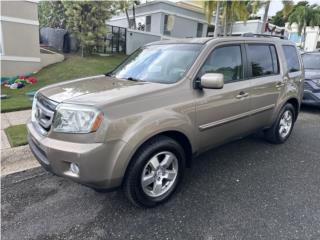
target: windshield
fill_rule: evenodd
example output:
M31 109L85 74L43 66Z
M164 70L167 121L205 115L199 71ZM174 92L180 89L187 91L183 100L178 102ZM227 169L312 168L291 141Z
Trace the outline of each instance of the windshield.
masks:
M302 55L303 57L304 67L307 69L319 69L320 71L320 54L304 54Z
M122 79L152 82L171 84L179 81L190 67L198 55L202 45L198 44L167 44L165 45L155 45L147 46L134 52L130 57L114 70L111 74L111 76Z

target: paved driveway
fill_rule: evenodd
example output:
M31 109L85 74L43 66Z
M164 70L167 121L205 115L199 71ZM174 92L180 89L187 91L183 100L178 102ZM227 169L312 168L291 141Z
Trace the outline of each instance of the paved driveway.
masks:
M276 146L267 143L257 136L250 137L224 146L206 153L198 158L193 168L187 170L183 185L178 193L166 204L157 208L144 210L133 207L126 200L121 191L100 194L88 188L64 179L56 177L38 168L2 178L2 239L170 239L247 239L291 239L320 239L320 111L307 109L300 116L292 136L286 144Z

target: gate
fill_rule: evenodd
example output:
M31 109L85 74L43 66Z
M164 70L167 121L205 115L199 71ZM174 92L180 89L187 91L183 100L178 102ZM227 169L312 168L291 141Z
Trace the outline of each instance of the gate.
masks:
M126 52L126 28L119 27L115 26L107 25L107 30L106 43L104 52L107 53L121 53L125 54Z

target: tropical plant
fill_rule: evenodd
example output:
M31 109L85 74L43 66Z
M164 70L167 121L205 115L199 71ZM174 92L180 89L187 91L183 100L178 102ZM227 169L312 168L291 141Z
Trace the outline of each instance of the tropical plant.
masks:
M52 1L40 1L38 5L38 15L40 27L60 28L64 29L66 25L66 19L65 10L63 5L61 1L54 1L50 0Z
M265 32L265 28L268 20L268 14L271 1L269 0L265 0L267 1L263 1L261 2L264 7L264 12L262 20L263 21L261 29L261 33L264 33Z
M246 1L235 1L227 0L223 2L223 12L222 16L224 20L223 21L224 36L225 36L230 33L232 33L232 28L234 21L238 20L242 20L246 22L246 21L249 17L250 13L248 10L248 2Z
M215 12L215 30L214 37L217 37L219 33L220 23L220 12L222 12L222 16L221 16L223 20L222 24L223 28L223 34L226 35L232 31L232 25L235 20L242 20L246 21L250 15L250 11L249 6L252 10L251 1L230 1L232 0L216 1L209 0L204 2L204 11L208 24L211 24L211 20L214 12Z
M214 26L215 24L214 36L215 38L218 37L219 33L220 19L220 10L221 6L220 1L204 1L203 4L204 13L207 20L208 26L209 24L210 26L213 15L213 12L215 12L215 21Z
M140 4L140 1L128 0L120 0L122 1L118 1L119 7L120 10L126 14L127 21L128 25L128 28L132 28L135 29L137 28L136 24L135 7ZM133 13L132 22L131 20L128 12L131 7L132 11L132 15Z
M314 5L304 4L306 5L301 5L297 7L290 13L289 18L289 24L296 23L298 24L298 34L301 35L303 30L303 47L305 46L306 34L306 27L309 26L313 27L315 26L319 26L320 24L320 8L318 5Z
M97 46L103 46L105 43L104 39L107 31L105 21L110 18L112 13L114 9L113 2L107 1L66 1L68 0L62 2L65 9L65 13L67 17L67 28L79 41L81 49L81 55L83 56L86 54L91 54Z
M291 0L284 0L282 1L283 7L282 11L284 18L287 18L290 14L294 7L294 2Z

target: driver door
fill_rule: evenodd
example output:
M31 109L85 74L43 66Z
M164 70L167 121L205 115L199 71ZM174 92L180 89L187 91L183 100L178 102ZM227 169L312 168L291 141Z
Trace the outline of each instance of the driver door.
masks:
M207 89L197 90L196 95L196 124L198 129L197 133L197 137L200 148L200 151L204 151L212 147L223 143L237 137L244 135L249 132L251 128L250 117L250 99L249 92L251 85L250 81L245 78L245 49L241 42L236 44L222 45L213 49L200 69L197 76L198 80L204 73L222 73L224 76L224 87L221 89Z

